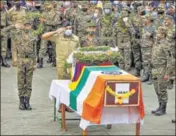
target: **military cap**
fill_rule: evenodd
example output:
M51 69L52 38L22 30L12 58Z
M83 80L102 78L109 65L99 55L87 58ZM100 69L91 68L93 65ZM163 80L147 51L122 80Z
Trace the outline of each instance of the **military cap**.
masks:
M105 3L104 8L105 9L112 9L112 4L110 3Z
M128 11L124 10L122 10L120 14L121 17L127 17L128 15Z
M24 24L31 24L32 26L33 22L31 19L25 19L23 23Z
M158 8L156 9L159 11L165 11L165 5L163 4L159 4Z
M133 6L137 7L142 6L143 3L140 1L134 1L133 3L132 1L132 6Z
M88 23L87 27L96 27L96 22L94 21L92 21Z
M62 24L62 27L72 26L73 25L72 22L67 20L68 21L64 21Z

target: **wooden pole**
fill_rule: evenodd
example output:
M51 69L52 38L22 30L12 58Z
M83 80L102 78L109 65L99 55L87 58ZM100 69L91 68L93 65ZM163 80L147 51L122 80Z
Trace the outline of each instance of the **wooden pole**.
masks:
M62 131L66 131L66 127L65 118L65 110L66 108L64 104L61 104L62 108L61 106L62 116Z
M87 136L87 129L85 130L83 130L83 136Z
M138 123L136 123L136 136L140 136L140 122Z

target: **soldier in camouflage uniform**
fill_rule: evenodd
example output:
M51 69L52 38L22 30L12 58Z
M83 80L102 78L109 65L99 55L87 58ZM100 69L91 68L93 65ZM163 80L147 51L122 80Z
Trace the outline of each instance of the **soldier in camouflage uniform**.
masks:
M88 35L88 36L82 39L80 43L81 47L87 47L96 46L100 46L100 42L98 38L96 36L96 23L95 22L91 22L87 25L88 29L87 27Z
M0 58L2 62L1 63L3 64L0 64L4 67L10 67L10 66L6 61L7 47L8 33L1 33L1 56L0 57L2 58ZM1 8L0 6L1 14L1 29L3 30L7 25L7 12L5 10L4 4L6 4L1 1Z
M129 15L127 9L123 8L125 9L122 9L120 16L117 22L114 26L113 34L115 38L114 41L115 44L117 44L120 53L123 58L123 61L119 63L120 68L125 69L127 71L129 71L131 68L131 44L130 46L131 38L131 34L135 32L134 31L133 27L129 18L128 19Z
M166 35L166 31L164 27L160 26L159 26L156 32L156 42L153 47L152 54L152 75L154 86L155 91L158 99L159 107L155 110L152 111L152 114L158 116L166 114L166 107L168 99L167 88L168 77L170 74L171 73L170 68L172 66L172 62L171 60L173 59L171 54L169 46L166 45L166 41L165 37Z
M145 21L145 26L143 28L142 33L142 37L140 45L141 47L142 60L143 72L141 79L143 83L144 82L149 81L151 85L152 78L151 80L151 78L152 74L151 76L151 59L152 49L154 42L155 28L153 24L152 23L152 19L150 14L148 14L145 16L144 23Z
M11 33L15 32L15 34L12 34L20 37L17 41L17 42L16 46L18 59L17 58L18 63L17 67L18 73L17 71L18 87L18 93L20 101L19 108L21 110L31 110L32 108L30 105L30 100L32 89L32 84L33 72L35 68L36 62L36 51L35 42L37 35L34 35L32 28L32 22L27 20L25 21L22 22L24 23L19 23L15 25L14 31Z
M55 30L60 24L61 26L60 16L61 15L57 14L52 5L52 3L49 4L47 1L44 5L45 9L44 9L42 17L44 18L40 20L43 22L44 22L45 28L44 27L44 32L47 32ZM54 42L49 41L49 44L48 41L46 41L42 40L41 43L42 41L41 47L39 53L39 63L37 67L40 68L44 67L43 66L43 59L47 49L47 44L48 46L48 50L49 60L46 62L50 63L53 62L52 66L54 66L55 68L56 64L55 55L56 51L55 50L55 46L56 46Z
M165 5L163 4L159 4L159 7L158 5L157 10L158 16L154 23L157 30L158 26L159 26L163 24L165 17Z
M167 33L166 40L169 47L170 45L171 52L174 59L175 57L175 42L174 35L175 29L174 22L172 18L172 16L166 15L165 19L163 23L164 27L166 27L167 32L166 35ZM174 80L175 73L174 73L175 71L173 66L173 74L169 80L168 85L168 89L172 89L173 88ZM175 66L174 62L173 65L174 66Z
M88 35L86 34L88 34L86 30L86 25L89 24L87 23L91 21L91 14L88 13L89 5L87 1L82 2L83 1L80 1L81 3L81 8L78 9L78 14L74 21L73 27L74 25L73 31L74 29L74 34L76 34L80 39L81 41L83 37L84 38L86 38L84 37Z
M142 67L141 56L141 51L140 42L142 29L142 25L141 16L139 15L140 9L141 6L142 8L142 3L140 2L135 1L133 4L134 8L132 12L131 10L130 18L135 31L135 34L134 35L130 35L132 36L131 39L131 45L132 53L134 60L135 69L134 74L136 76L140 76L140 71Z
M23 22L23 20L26 15L26 9L24 7L20 6L20 0L17 0L13 2L14 6L8 11L9 21L9 25L12 25L18 23ZM16 42L18 39L18 37L12 35L11 39L11 43L12 47L11 48L12 54L13 66L16 67L17 65L17 53L16 46ZM16 37L17 39L14 38Z
M112 31L113 31L113 26L116 22L117 21L112 11L112 7L111 3L105 3L104 8L104 14L101 16L100 21L100 36L102 44L103 45L107 46L111 46L112 47L117 45L114 45L113 40L114 39Z

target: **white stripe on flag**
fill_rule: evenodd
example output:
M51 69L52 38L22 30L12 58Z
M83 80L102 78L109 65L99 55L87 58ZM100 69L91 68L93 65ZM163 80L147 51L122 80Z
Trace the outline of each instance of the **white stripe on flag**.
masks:
M101 71L94 71L92 72L91 72L86 82L86 84L85 84L77 98L77 114L81 115L80 116L82 115L83 107L83 103L85 99L86 99L92 89L93 86L97 78L97 76L98 76L102 75Z

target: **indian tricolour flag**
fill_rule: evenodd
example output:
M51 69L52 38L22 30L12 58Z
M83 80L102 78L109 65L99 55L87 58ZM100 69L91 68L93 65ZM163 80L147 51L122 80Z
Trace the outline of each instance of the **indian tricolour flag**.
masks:
M117 67L113 65L111 66L89 66L83 67L83 68L79 77L77 81L73 82L71 82L70 86L69 86L71 90L70 95L70 103L69 107L70 107L80 115L81 117L94 123L100 124L103 106L103 102L104 98L106 81L109 80L113 80L126 79L128 80L133 78L135 76L129 76L131 75L123 71ZM120 75L105 74L105 73L120 72L121 70L122 74Z

